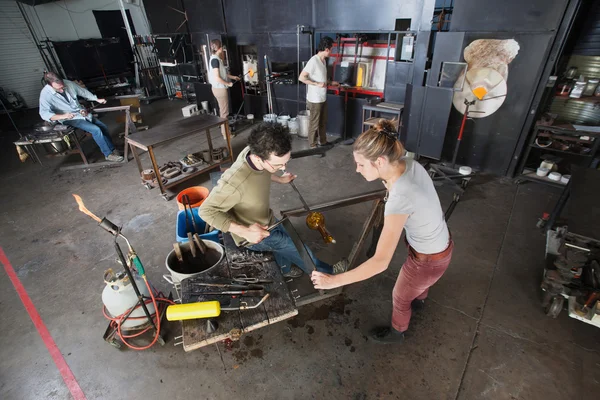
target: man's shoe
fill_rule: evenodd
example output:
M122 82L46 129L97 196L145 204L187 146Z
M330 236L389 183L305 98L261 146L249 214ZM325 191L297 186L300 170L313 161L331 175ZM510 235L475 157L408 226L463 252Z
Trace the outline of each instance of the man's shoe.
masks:
M416 299L412 301L411 304L412 311L418 312L423 310L425 305L425 303L424 305L425 300Z
M335 264L333 266L333 274L338 274L346 272L348 268L348 263L347 259L343 258Z
M303 270L298 267L297 266L292 264L289 272L283 274L283 277L286 278L290 278L292 279L297 278L303 275Z
M404 340L404 332L397 331L397 330L390 326L384 327L378 327L371 331L370 337L374 342L382 344L398 343L402 343Z
M124 157L114 153L114 152L104 158L108 161L115 162L122 162L124 159Z
M324 142L326 143L319 143L318 146L320 147L333 146L333 143L328 141Z

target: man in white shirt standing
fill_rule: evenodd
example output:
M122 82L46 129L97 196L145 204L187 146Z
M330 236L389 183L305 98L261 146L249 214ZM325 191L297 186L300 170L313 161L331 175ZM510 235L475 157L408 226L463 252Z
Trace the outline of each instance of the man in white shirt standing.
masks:
M334 40L326 36L321 38L318 48L318 53L309 60L299 77L299 81L307 85L307 108L310 112L309 137L310 148L328 145L326 134L327 112L327 101L326 103L328 81L327 74L327 58L330 55ZM340 84L331 80L330 85L335 86Z

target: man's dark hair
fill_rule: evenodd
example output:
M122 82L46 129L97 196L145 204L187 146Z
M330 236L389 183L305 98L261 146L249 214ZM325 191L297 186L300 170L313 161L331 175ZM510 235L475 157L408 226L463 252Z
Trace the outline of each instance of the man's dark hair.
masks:
M46 72L44 75L44 80L49 86L53 83L55 83L64 84L63 80L57 73L53 72Z
M318 51L324 51L333 47L333 40L331 37L325 36L321 38L318 47Z
M259 126L253 129L248 140L248 145L250 148L250 152L264 160L268 160L272 153L273 155L280 157L291 151L291 136L287 128L275 123L261 123Z
M218 50L222 47L222 42L218 39L214 39L210 41L210 46L211 52L212 54L216 54Z

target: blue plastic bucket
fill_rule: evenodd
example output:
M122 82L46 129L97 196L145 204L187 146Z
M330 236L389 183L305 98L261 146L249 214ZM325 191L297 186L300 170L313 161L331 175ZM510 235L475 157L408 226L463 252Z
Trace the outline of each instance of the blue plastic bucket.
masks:
M189 209L186 211L179 211L177 215L176 230L176 241L182 243L188 242L187 232L194 233L193 226ZM199 208L192 208L191 212L198 228L199 237L205 240L209 240L214 242L219 243L219 230L214 230L209 233L203 234L199 233L204 232L207 223L201 219L198 213ZM188 218L187 229L186 226L186 221L185 214L187 212Z

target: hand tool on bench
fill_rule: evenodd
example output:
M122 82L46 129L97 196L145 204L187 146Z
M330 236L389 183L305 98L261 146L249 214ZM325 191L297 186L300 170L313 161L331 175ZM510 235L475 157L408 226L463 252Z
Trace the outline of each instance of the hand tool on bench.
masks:
M254 296L263 297L266 293L264 289L253 289L249 290L228 290L213 292L192 292L187 294L194 296L205 296L226 295L247 296L256 297Z
M234 282L230 283L213 283L195 282L190 285L194 286L209 287L224 288L244 290L260 290L265 288L261 285L252 285Z
M171 321L178 320L185 320L218 317L221 313L221 311L239 311L258 308L262 303L268 299L269 294L266 294L257 304L249 305L246 301L242 302L238 297L225 304L225 307L221 307L221 303L216 300L191 303L170 305L167 307L166 314L167 320Z
M245 274L241 274L233 278L233 281L248 284L273 283L273 280L253 277L249 277Z

